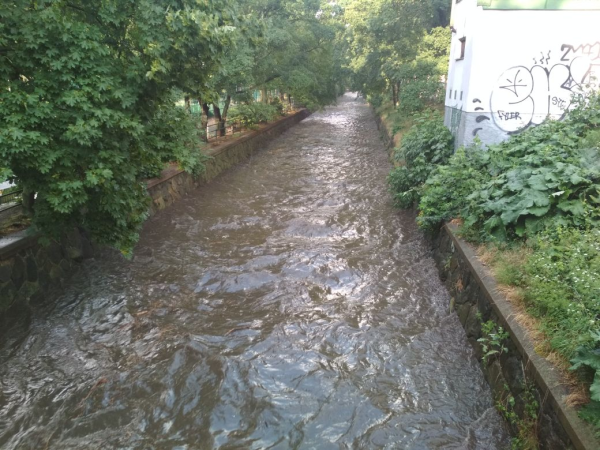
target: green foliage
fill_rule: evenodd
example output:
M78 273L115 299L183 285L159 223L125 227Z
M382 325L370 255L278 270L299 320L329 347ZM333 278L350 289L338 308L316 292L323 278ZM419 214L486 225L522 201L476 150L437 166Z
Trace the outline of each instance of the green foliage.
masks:
M0 183L7 181L13 177L14 177L14 175L11 170L7 167L0 167Z
M437 230L441 223L457 217L463 217L466 211L473 212L477 206L470 196L473 192L477 191L488 178L485 170L488 163L489 155L478 146L474 146L467 148L461 148L452 156L446 164L435 167L425 184L419 206L419 215L416 222L424 229L431 231Z
M277 115L283 115L284 113L284 106L280 99L279 98L275 98L270 104L270 106L274 108L276 112Z
M600 435L600 332L596 331L590 332L593 343L593 347L587 346L582 346L578 348L574 357L571 361L572 365L571 370L586 370L591 380L590 386L591 402L583 407L580 413L581 417L592 424L596 430L597 435Z
M231 111L229 115L229 120L239 122L246 127L252 127L262 122L271 121L280 115L277 106L261 103L251 103L249 104L236 105Z
M351 71L352 88L376 99L379 95L389 95L395 106L399 103L406 112L420 111L429 104L440 100L440 91L444 89L440 82L440 76L447 73L450 43L450 31L447 26L449 18L449 3L441 0L426 0L417 2L410 0L349 0L343 3L345 8L344 18L346 25L343 35L343 43L349 56L348 66Z
M529 311L540 319L553 347L568 359L572 357L578 347L593 348L596 344L592 338L600 332L600 264L600 229L585 231L571 228L565 229L559 228L551 232L544 233L533 241L534 253L529 257L525 266L526 274L526 301Z
M37 192L34 226L54 237L74 225L85 226L98 243L112 245L129 255L147 213L148 202L143 179L157 175L167 162L176 162L184 169L197 175L203 166L198 143L200 125L174 104L183 97L208 105L227 97L222 119L226 117L229 101L246 102L255 89L279 89L315 108L335 100L341 56L334 54L335 37L341 25L338 6L316 0L231 0L198 2L194 0L126 0L118 2L107 0L46 0L38 2L15 0L0 5L0 155L2 178L14 176L27 192ZM273 110L281 110L281 103L272 107L252 105L243 117L252 123L273 119Z
M471 237L476 237L480 240L501 240L530 237L548 227L565 226L585 227L597 224L600 219L600 156L599 149L590 145L600 124L600 97L595 95L572 112L567 120L560 122L549 121L515 136L501 144L490 146L485 157L473 156L474 151L457 152L446 167L438 169L424 190L423 216L435 218L421 222L426 228L434 225L436 218L446 218L452 213L460 215L465 220L465 228ZM455 203L451 208L442 196L444 189L466 195L468 188L473 192L466 197L465 207L460 207ZM470 175L476 175L476 180L469 181ZM463 181L457 183L453 177Z
M517 429L517 435L511 439L511 450L537 450L539 447L539 442L537 436L537 428L539 404L535 395L535 388L533 384L528 383L523 386L522 399L524 407L523 410L523 417L520 417L516 410L516 398L511 394L508 386L504 384L504 390L506 394L500 400L496 402L496 408L501 414L507 422Z
M422 186L435 166L446 162L453 152L453 136L445 126L439 114L432 112L419 115L415 120L415 125L404 137L400 148L396 153L396 159L404 164L392 171L388 178L390 188L398 205L403 208L411 208L419 199Z
M445 88L443 83L440 82L440 74L437 69L437 61L417 60L415 62L403 64L394 75L394 79L399 85L399 91L398 98L400 107L404 112L409 113L421 111L429 104L440 103Z
M17 0L0 5L0 158L12 171L25 190L38 193L35 208L34 225L51 235L57 235L74 225L85 226L97 242L115 246L127 254L137 239L138 232L147 214L148 201L143 177L156 173L164 162L179 160L185 166L196 171L200 168L198 147L190 137L189 124L172 104L172 87L201 82L218 63L223 47L228 45L233 19L228 2L223 2L216 11L212 2L202 4L189 0L157 3L151 0L109 1L53 1L33 2Z

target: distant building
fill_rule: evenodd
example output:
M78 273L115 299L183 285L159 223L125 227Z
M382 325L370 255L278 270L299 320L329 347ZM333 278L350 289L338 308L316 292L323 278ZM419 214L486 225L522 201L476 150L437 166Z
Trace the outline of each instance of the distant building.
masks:
M451 55L445 105L445 123L455 136L457 146L469 145L477 135L483 143L497 143L531 126L540 124L548 117L560 120L568 110L573 96L600 86L600 0L453 0Z

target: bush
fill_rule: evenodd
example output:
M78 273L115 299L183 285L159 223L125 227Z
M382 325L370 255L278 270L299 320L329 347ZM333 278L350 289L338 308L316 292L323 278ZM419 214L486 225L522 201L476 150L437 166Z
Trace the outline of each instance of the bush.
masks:
M415 120L415 124L408 133L404 136L400 149L396 151L395 157L402 165L391 172L387 180L397 205L403 208L411 208L419 199L422 186L436 165L442 164L448 161L453 152L453 136L445 126L438 112L429 112L419 115Z
M443 103L444 85L440 81L440 73L437 68L437 64L435 60L416 60L414 62L400 65L394 74L394 78L398 83L399 87L398 94L399 106L402 111L406 113L412 113L421 111L429 105L435 103Z
M477 207L473 200L468 200L473 192L478 191L483 183L487 181L489 177L485 169L489 159L489 154L476 145L468 148L461 148L451 157L446 165L437 166L430 175L426 182L422 191L422 195L419 205L419 215L416 222L424 229L431 231L437 230L442 222L458 217L464 217L464 211L468 210L472 216Z
M600 101L597 95L574 110L564 122L549 121L513 137L501 144L490 146L485 157L465 157L465 153L458 153L449 162L448 167L439 168L424 188L423 216L422 225L426 228L433 226L437 219L449 219L453 213L459 215L465 220L465 228L470 235L478 240L502 240L531 237L549 227L566 226L581 227L598 225L600 218L600 151L597 145L600 122ZM458 198L449 199L444 190L457 194ZM458 208L460 202L464 202L464 207ZM470 189L472 193L463 199ZM461 186L460 179L467 183Z
M284 106L283 104L279 98L275 98L271 103L270 105L275 109L278 115L283 115L284 111Z
M228 118L231 121L237 121L241 123L241 125L250 128L262 122L266 122L274 120L279 114L277 108L272 105L254 102L247 104L237 105L231 109Z

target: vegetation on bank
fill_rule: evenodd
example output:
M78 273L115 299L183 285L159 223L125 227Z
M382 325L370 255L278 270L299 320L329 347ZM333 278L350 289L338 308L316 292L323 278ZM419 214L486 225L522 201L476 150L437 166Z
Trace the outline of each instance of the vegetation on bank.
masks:
M317 0L226 0L217 2L134 0L116 2L105 0L83 1L46 0L37 2L11 0L0 5L0 179L16 181L24 190L25 208L32 214L34 226L49 236L57 236L64 230L78 225L88 230L96 242L113 246L128 255L138 239L138 233L147 215L149 201L143 179L156 175L168 162L175 162L194 174L202 170L201 145L209 107L222 125L230 116L250 126L273 117L282 107L282 101L268 94L276 92L314 109L335 101L342 84L340 54L335 52L336 37L343 29L339 5ZM197 117L190 113L192 102L200 105L205 114ZM252 94L260 90L264 103L273 101L273 105L257 104Z
M581 415L600 429L600 93L579 101L564 121L550 121L512 137L501 144L484 146L479 143L453 152L451 140L444 140L442 132L432 133L441 126L440 118L434 117L417 122L404 139L396 153L406 164L391 171L390 186L399 206L406 208L418 205L418 225L428 231L436 231L444 221L455 220L461 224L461 233L468 241L484 246L498 281L509 290L509 298L533 318L527 325L536 336L537 350L546 356L555 355L589 387L589 398L574 399L575 404L590 401L581 410ZM423 141L429 142L436 150L417 146ZM421 159L411 156L413 147L420 150Z

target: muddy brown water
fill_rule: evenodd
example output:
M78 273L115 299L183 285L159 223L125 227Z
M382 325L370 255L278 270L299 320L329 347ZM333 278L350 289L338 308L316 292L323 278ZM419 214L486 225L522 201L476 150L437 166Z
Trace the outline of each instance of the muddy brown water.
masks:
M315 114L284 134L248 162L232 170L149 221L131 262L110 251L85 263L63 291L36 308L31 320L16 321L0 343L0 449L266 449L319 449L370 448L409 449L500 449L509 447L509 437L458 319L448 313L449 298L412 215L395 210L384 181L391 167L368 105L348 94L337 105Z

